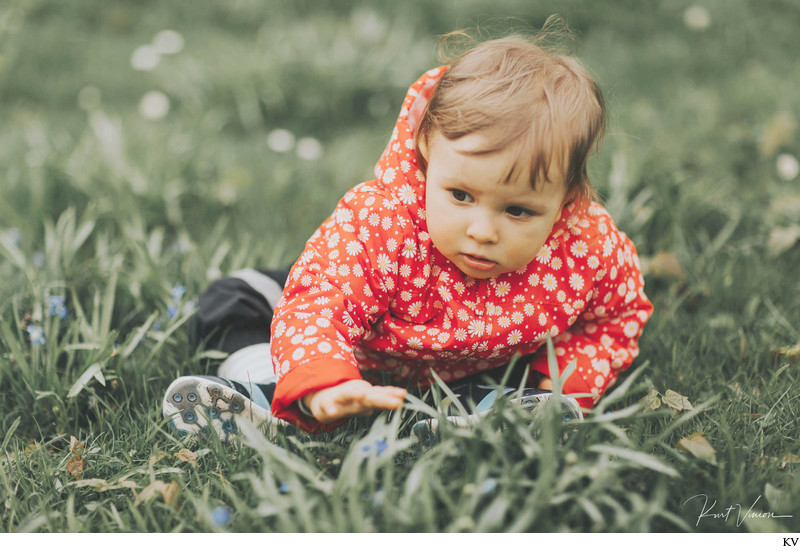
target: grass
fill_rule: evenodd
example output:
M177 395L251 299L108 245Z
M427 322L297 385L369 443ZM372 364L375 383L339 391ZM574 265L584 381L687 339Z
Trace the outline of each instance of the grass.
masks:
M777 159L800 156L795 122L800 114L791 2L703 1L712 25L694 30L683 21L691 2L515 2L289 2L275 6L253 1L183 3L12 0L0 7L0 339L0 525L5 532L327 531L797 531L800 506L798 462L800 290L794 272L800 260L794 236L800 209L797 180L776 169ZM634 239L646 268L647 292L657 306L634 369L581 425L562 425L550 414L532 419L511 405L496 411L470 431L446 427L437 445L425 451L408 439L408 429L425 407L416 401L396 415L353 421L330 435L281 434L268 438L246 426L233 446L209 440L176 440L159 415L163 391L176 375L200 371L209 352L190 348L185 327L200 292L216 277L242 267L279 267L291 262L343 192L369 174L385 144L406 86L435 64L435 35L478 23L491 36L511 27L535 27L556 11L578 32L577 52L598 78L612 107L610 130L591 168L594 182L621 228ZM133 70L130 55L166 27L180 31L185 46L148 71ZM702 493L723 508L738 504L785 518L699 519ZM281 127L323 150L311 159L269 147L271 132ZM142 117L139 103L148 91L160 91L169 99L169 111L156 121ZM692 407L670 408L668 390L684 396Z

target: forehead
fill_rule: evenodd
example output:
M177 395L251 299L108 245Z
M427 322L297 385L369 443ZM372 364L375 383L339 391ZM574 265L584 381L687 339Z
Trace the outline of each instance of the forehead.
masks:
M544 188L565 186L566 162L558 162L559 156L552 151L561 151L561 148L545 147L536 147L524 140L519 140L514 143L504 143L499 131L473 133L451 140L438 133L433 134L432 149L444 150L448 154L462 161L463 168L469 171L480 167L497 175L495 183L504 184L517 183L524 180L533 190Z

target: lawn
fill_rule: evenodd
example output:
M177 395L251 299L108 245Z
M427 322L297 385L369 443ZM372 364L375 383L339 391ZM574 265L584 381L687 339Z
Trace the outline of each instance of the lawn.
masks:
M800 177L798 26L800 6L795 0L536 1L416 0L373 2L350 0L111 1L5 0L0 6L0 518L4 532L332 531L425 532L559 531L582 532L783 532L800 530L800 278ZM216 277L243 267L277 268L290 264L345 190L367 178L386 144L407 86L437 64L437 35L461 28L479 28L485 38L538 28L553 12L561 15L577 36L572 48L601 83L610 107L610 128L589 172L609 211L638 247L655 311L634 366L583 424L563 425L550 411L533 418L512 405L495 411L470 430L445 428L437 444L425 450L408 438L409 427L426 407L417 401L395 415L355 420L328 436L284 432L267 437L246 424L234 444L174 436L161 420L160 403L166 386L179 374L199 373L215 352L190 348L186 328L200 292Z

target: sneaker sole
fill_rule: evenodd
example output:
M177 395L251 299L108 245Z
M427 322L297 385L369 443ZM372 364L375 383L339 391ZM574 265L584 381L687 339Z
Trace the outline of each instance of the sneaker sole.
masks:
M266 409L254 403L236 390L211 380L199 377L185 376L177 379L170 385L165 395L162 406L164 418L169 418L179 436L208 433L209 429L214 430L222 441L227 441L230 435L237 432L237 420L246 419L258 426L266 425L271 432L285 422L277 419Z

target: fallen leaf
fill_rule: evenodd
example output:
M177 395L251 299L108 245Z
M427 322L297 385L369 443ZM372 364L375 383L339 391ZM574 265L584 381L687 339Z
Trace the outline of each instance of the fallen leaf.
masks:
M690 454L713 465L717 465L714 449L704 437L703 432L696 432L678 441L677 446L679 450Z
M171 506L178 489L178 484L174 481L167 483L157 480L155 480L142 490L136 497L134 504L135 507L141 503L149 501L159 495L161 495L163 501L167 506Z
M197 466L197 461L195 453L190 450L184 448L174 454L174 456L181 461L189 463Z
M152 466L156 464L157 462L166 457L168 457L169 454L160 451L155 454L149 458L149 465Z
M70 452L72 455L80 457L82 455L84 448L84 443L80 442L75 436L70 436Z
M786 452L781 458L770 456L760 456L755 460L754 464L758 466L776 466L784 469L787 465L800 463L800 456Z
M676 410L680 411L693 409L693 407L689 401L688 398L672 390L667 390L663 398L664 403Z
M81 478L85 467L85 463L80 457L76 455L71 458L68 462L66 466L68 473L77 479Z
M641 257L642 272L646 275L661 277L684 278L686 274L680 262L677 258L674 253L665 251L658 253L651 257Z
M786 360L794 363L800 360L800 344L794 344L796 345L782 347L778 348L771 348L771 352L774 359L786 359Z
M642 411L649 411L658 409L662 404L657 391L654 389L638 401L643 404Z
M793 247L800 238L800 225L789 225L791 226L773 228L768 238L767 247L768 251L771 256L777 256Z
M764 128L760 137L759 149L763 157L770 157L778 151L780 147L788 143L793 139L797 126L797 122L793 114L787 111L782 111L775 114L767 123Z

